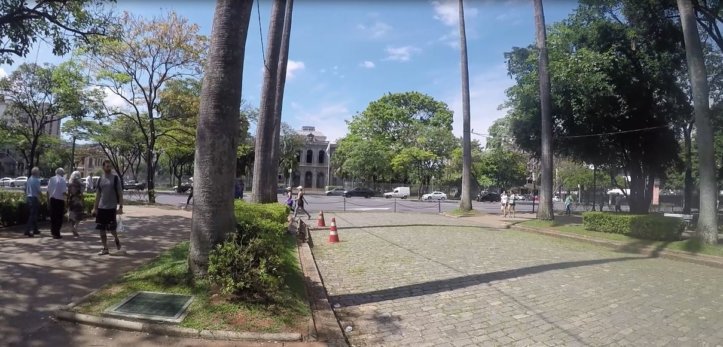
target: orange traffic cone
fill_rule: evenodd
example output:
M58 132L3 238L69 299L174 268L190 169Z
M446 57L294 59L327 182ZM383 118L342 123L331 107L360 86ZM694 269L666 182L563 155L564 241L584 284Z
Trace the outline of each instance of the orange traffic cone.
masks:
M335 218L332 218L331 223L329 239L329 243L336 243L340 242L338 234L336 225Z
M317 227L326 227L324 217L323 211L320 211L319 214L319 216L317 220Z

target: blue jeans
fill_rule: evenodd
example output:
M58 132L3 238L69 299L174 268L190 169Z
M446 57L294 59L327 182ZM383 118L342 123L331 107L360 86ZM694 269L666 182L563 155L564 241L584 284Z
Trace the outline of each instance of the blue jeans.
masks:
M37 233L38 231L37 221L38 221L40 205L38 197L27 197L27 204L29 208L29 217L27 223L26 229L26 233L34 232Z

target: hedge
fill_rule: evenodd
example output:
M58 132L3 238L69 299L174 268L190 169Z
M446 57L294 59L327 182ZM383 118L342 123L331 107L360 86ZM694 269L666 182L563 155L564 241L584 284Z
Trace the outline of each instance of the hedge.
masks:
M241 201L235 201L236 230L230 234L226 240L211 251L209 255L209 280L225 294L229 294L249 300L273 301L284 287L283 259L281 255L284 251L286 234L286 220L289 211L286 206L277 203L267 204L252 204Z
M673 241L680 240L682 232L684 231L685 225L682 219L673 217L666 217L659 215L652 214L648 215L643 215L603 212L583 212L583 225L585 229L594 231L621 234L637 238L652 240Z
M5 227L27 223L29 216L29 210L24 192L16 192L0 191L0 223ZM47 198L47 194L42 194L40 201L39 221L45 221L49 216ZM89 216L93 207L95 196L94 194L84 194L84 212Z

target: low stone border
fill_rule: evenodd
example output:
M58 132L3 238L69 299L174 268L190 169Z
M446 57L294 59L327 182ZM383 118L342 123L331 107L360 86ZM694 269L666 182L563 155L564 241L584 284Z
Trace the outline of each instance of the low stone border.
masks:
M309 232L307 238L307 242L299 244L299 255L311 306L314 329L308 329L314 331L315 335L311 336L318 341L324 342L331 346L348 346L346 338L331 306L328 300L328 296L312 252L310 244L313 245L311 238L311 232ZM315 229L311 226L308 226L310 231Z
M511 226L507 225L506 227L528 232L532 232L545 235L579 241L619 250L623 249L627 252L632 252L652 257L657 257L699 264L723 269L723 258L715 256L705 255L693 255L678 251L661 249L657 251L655 247L648 246L642 247L638 250L626 249L627 244L610 240L604 240L560 232L554 230L516 225Z
M243 332L221 331L203 330L179 327L171 325L125 320L115 318L105 317L83 314L65 310L58 310L53 315L58 319L83 324L113 329L142 332L187 338L197 338L219 340L265 341L279 341L288 342L301 341L302 337L300 333L263 333Z

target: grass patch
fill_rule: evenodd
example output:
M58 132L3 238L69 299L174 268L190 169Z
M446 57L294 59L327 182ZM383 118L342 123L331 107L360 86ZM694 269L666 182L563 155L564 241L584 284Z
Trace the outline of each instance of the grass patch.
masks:
M304 280L299 266L295 240L290 236L285 239L285 245L282 257L284 261L286 286L279 301L273 304L248 303L235 301L225 296L217 295L206 281L193 282L188 270L187 261L189 249L189 242L183 242L161 254L158 258L134 271L125 274L115 282L107 285L75 309L82 313L99 315L105 310L136 291L151 291L191 295L196 296L189 309L189 314L179 326L198 329L261 332L306 332L310 311L305 293Z
M456 209L446 212L446 213L451 216L458 217L468 217L475 216L481 214L477 211L473 210L468 211L464 211L458 208L454 208Z
M625 248L633 250L645 247L652 247L660 250L664 249L684 252L688 253L710 255L723 257L723 245L711 245L705 244L696 239L691 239L671 242L667 241L653 241L640 239L620 234L615 234L585 230L581 224L568 224L562 225L555 221L550 221L530 220L520 224L528 227L539 228L550 228L557 231L600 239L615 241L626 243Z

